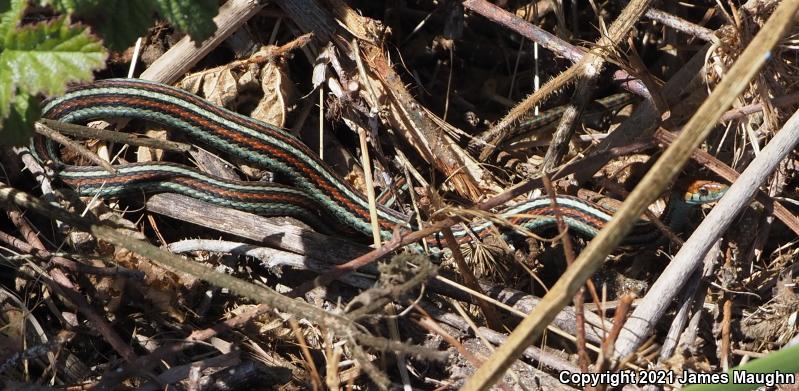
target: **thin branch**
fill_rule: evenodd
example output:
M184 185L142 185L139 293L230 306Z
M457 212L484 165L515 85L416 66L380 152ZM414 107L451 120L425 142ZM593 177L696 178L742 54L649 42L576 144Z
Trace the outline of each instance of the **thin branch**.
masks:
M178 152L187 152L192 149L191 145L174 141L153 139L154 138L144 137L122 132L113 131L66 123L43 118L39 122L48 127L61 133L68 134L76 137L97 139L107 141L112 141L132 145L160 149L167 151Z

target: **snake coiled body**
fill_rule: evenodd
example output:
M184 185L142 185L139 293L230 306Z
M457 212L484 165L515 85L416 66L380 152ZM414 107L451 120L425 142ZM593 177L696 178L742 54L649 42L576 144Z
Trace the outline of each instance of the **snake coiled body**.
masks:
M335 173L302 142L284 130L214 105L185 91L163 84L133 79L109 79L71 88L65 95L50 100L44 105L43 116L50 119L73 123L118 117L156 122L184 132L192 141L212 148L238 160L273 172L286 184L234 181L218 178L187 166L173 163L139 163L115 165L116 174L112 174L99 167L67 165L60 161L54 142L40 136L34 137L34 151L41 160L51 160L56 163L59 178L82 194L112 197L139 192L176 192L216 204L268 216L285 215L299 218L318 230L353 232L371 235L369 206L366 197ZM590 238L611 218L611 212L591 202L568 196L556 196L558 211L570 227ZM515 219L515 223L534 231L554 224L555 209L550 198L542 197L522 202L498 213L507 219L520 214L537 216ZM696 204L717 200L724 191L723 186L708 182L688 192L686 197L672 197L671 203ZM378 216L382 238L389 239L395 226L412 229L407 216L378 204ZM488 231L491 223L478 221L469 228L479 235ZM456 230L455 235L461 239L469 237L466 230Z

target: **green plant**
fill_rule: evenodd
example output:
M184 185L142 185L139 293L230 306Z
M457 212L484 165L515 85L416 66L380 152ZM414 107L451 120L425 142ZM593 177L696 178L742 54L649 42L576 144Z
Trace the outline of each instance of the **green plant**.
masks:
M25 144L30 137L34 122L40 117L39 95L52 96L62 93L68 83L91 81L94 71L104 68L108 52L101 39L91 33L86 25L72 22L72 17L80 17L95 28L110 49L121 50L127 47L150 26L156 13L180 30L187 32L197 43L211 35L216 29L212 19L217 10L218 0L41 0L40 5L51 7L61 15L49 20L26 24L23 18L28 5L28 0L0 0L0 144Z
M693 385L683 388L687 391L708 391L737 390L742 391L754 389L768 382L760 382L761 379L752 380L755 374L766 374L774 376L778 373L786 374L790 375L799 371L799 345L797 345L773 352L762 358L757 359L745 364L730 370L726 373L727 382L716 384L709 384ZM774 384L766 384L770 387Z

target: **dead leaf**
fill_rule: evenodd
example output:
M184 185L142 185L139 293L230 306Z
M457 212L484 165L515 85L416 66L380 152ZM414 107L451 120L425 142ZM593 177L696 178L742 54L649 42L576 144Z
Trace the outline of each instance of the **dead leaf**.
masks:
M164 151L160 149L153 149L148 147L142 146L137 147L137 162L143 162L160 161L162 160ZM164 141L167 140L167 131L160 129L152 129L145 132L148 137Z
M256 64L252 64L246 68L246 69L238 78L238 86L240 90L249 89L249 88L256 89L259 84L257 77L260 69Z
M335 53L333 49L332 45L328 45L324 50L320 52L315 61L312 74L312 79L313 87L316 88L323 84L327 78L327 66L331 61L331 57L335 56Z
M230 107L237 97L239 92L238 83L237 79L233 74L229 67L219 67L212 70L208 70L189 75L179 82L178 86L183 89L194 94L202 95L207 100L219 106Z
M293 103L296 96L294 84L287 74L280 65L271 62L266 63L261 72L261 87L265 95L250 115L254 118L279 127L283 127L285 123L288 109Z
M182 89L193 94L198 94L201 89L203 81L203 77L206 72L200 72L193 74L189 75L177 83L177 87Z
M206 99L219 106L228 107L236 98L238 94L238 88L236 79L229 68L226 68L217 73L210 74L204 78L202 91Z

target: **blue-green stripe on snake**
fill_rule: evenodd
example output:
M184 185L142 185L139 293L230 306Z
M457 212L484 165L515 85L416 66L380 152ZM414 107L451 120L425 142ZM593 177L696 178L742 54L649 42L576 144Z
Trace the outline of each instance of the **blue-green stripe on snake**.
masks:
M98 167L81 167L63 164L60 160L54 144L41 136L34 137L34 149L41 159L57 162L59 178L82 194L110 197L137 192L177 192L209 202L264 215L287 215L296 217L323 231L356 232L371 236L368 202L365 197L335 173L299 140L281 129L211 104L189 93L167 85L132 79L109 79L71 88L65 95L46 102L43 112L46 118L72 123L119 117L152 121L183 131L196 142L210 147L242 161L272 171L292 186L269 183L234 181L217 178L186 166L170 163L140 163L116 165L117 174L111 174ZM568 226L591 238L610 219L612 212L588 201L568 196L557 196L558 209ZM519 203L500 211L499 215L531 230L537 230L553 225L555 210L550 198L542 197ZM685 206L716 201L727 188L715 182L699 181L691 185L684 196L671 196L669 209L683 213ZM397 225L405 229L412 229L408 218L400 213L378 205L378 215L382 238L388 239ZM491 222L476 222L469 229L478 234L488 233ZM456 230L456 237L466 241L469 236L464 230Z

